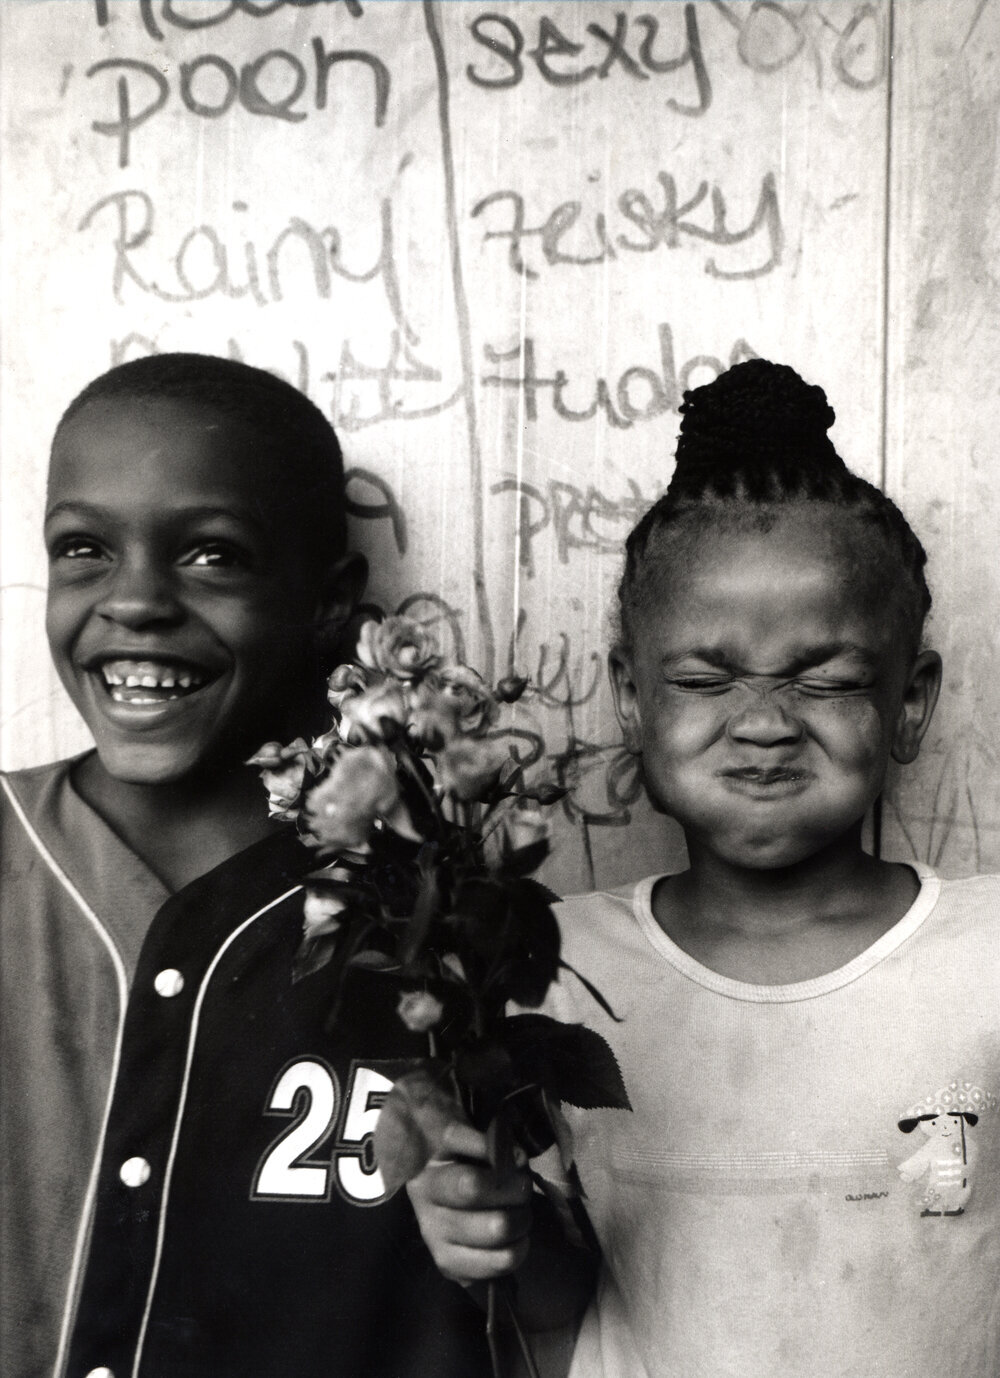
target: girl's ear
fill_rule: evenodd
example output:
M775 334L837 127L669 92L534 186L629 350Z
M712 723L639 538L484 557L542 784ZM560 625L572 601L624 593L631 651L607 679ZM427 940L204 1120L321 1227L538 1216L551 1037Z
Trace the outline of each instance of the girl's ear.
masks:
M906 765L916 759L923 738L930 723L941 687L942 667L941 657L936 651L919 652L912 666L897 718L891 751L892 759Z
M622 731L626 750L635 755L641 754L642 731L641 726L641 716L636 685L633 660L629 651L620 644L611 649L608 659L608 668L616 716Z
M329 567L324 576L314 615L314 623L317 642L322 646L333 646L360 602L367 584L368 570L367 560L359 552L349 552Z

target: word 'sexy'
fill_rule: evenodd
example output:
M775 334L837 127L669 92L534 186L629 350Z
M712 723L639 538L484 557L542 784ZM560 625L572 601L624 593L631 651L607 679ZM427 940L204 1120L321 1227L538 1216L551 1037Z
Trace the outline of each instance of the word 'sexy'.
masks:
M616 13L613 32L595 21L588 24L586 31L594 46L593 54L602 60L578 66L573 63L585 50L584 45L570 40L548 16L539 17L537 43L526 51L523 29L509 16L497 13L480 14L469 26L473 39L495 58L484 66L470 63L465 72L474 85L492 90L517 86L525 75L524 56L531 58L544 81L553 86L572 86L594 78L603 79L619 68L635 79L646 81L652 76L672 75L690 64L697 100L683 104L671 96L666 102L669 108L686 115L702 115L711 105L712 90L702 50L695 4L686 3L683 10L685 39L681 53L665 56L656 50L660 25L658 19L644 14L633 20L642 35L635 50L628 50L629 18L623 10Z

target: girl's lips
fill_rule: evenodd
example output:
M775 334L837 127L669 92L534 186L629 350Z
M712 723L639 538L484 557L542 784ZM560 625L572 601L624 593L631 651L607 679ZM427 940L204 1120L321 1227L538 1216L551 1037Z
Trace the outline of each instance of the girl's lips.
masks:
M808 771L791 767L742 767L718 772L719 776L730 790L750 797L762 799L788 796L799 793L807 787L812 777Z
M728 769L720 772L727 777L751 781L764 784L805 778L806 771L792 767L762 767L748 766Z

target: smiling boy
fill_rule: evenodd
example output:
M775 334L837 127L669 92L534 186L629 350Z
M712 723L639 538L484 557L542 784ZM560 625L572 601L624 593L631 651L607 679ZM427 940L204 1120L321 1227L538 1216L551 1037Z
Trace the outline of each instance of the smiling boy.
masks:
M257 775L241 764L260 743L318 723L323 701L322 651L350 614L364 584L364 560L347 554L340 447L325 417L292 387L257 369L201 355L165 355L128 363L95 380L66 410L53 443L45 526L50 566L47 630L58 673L96 741L93 752L2 780L4 1193L2 1373L10 1378L47 1374L234 1378L477 1373L486 1361L479 1313L458 1288L436 1277L403 1195L386 1199L369 1148L378 1107L399 1068L426 1049L394 1016L394 992L360 972L334 1030L325 1029L326 992L319 981L290 982L303 914L298 880L312 860L293 832L270 823Z

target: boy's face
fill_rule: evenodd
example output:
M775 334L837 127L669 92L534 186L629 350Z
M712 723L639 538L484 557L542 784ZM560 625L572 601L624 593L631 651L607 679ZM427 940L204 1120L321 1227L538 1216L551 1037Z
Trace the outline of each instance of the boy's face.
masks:
M274 492L281 479L274 462L254 458L247 438L232 421L210 410L166 399L116 399L90 403L65 426L55 441L50 469L45 534L51 571L46 619L50 648L61 679L95 738L102 766L115 778L147 784L175 783L206 769L235 765L266 738L281 736L286 718L303 701L307 649L318 612L318 592L306 575L300 541L289 517L276 526Z
M657 598L638 618L631 652L611 656L617 709L629 746L641 752L646 783L656 804L680 821L691 844L738 866L767 869L795 864L856 832L882 786L890 755L913 760L936 698L941 662L930 651L914 658L901 633L896 607L883 584L886 561L874 560L855 521L824 507L820 512L793 508L766 532L709 528L667 564Z

